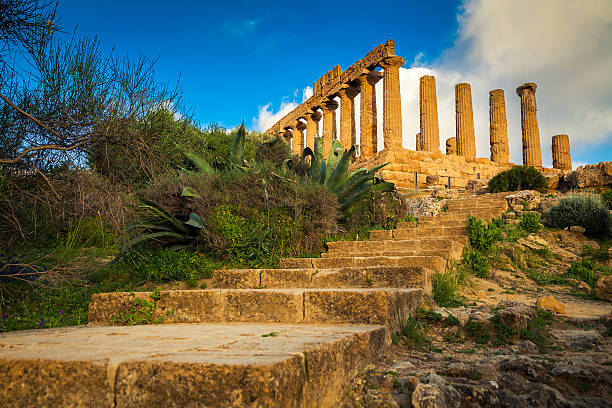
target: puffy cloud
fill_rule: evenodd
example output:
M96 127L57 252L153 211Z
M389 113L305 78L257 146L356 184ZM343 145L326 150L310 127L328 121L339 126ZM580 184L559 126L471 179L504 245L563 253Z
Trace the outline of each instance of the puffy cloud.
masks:
M296 102L282 102L278 111L274 112L271 108L271 104L269 103L265 105L258 108L258 116L253 119L253 128L259 131L264 131L266 130L276 123L276 122L296 108L299 104Z

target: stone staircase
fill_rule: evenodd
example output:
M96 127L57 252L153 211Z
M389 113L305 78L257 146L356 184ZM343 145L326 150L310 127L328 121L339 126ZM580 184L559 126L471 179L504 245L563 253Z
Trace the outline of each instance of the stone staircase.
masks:
M205 290L170 290L153 299L150 292L94 294L89 307L89 326L0 335L0 380L5 386L0 393L4 406L98 406L120 407L143 406L272 407L324 407L336 405L341 396L341 390L360 368L375 360L390 342L391 335L431 293L433 273L444 271L449 260L459 258L467 242L466 227L468 214L487 219L499 216L506 208L505 199L487 195L450 201L446 213L412 222L400 222L395 230L371 231L369 240L329 242L328 251L319 258L282 259L279 269L217 270ZM113 326L118 316L144 312L150 321L163 324L125 327Z

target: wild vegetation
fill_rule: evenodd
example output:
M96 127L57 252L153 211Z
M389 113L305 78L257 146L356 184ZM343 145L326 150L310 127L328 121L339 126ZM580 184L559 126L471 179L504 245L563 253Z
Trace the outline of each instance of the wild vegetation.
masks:
M532 190L543 191L547 185L545 177L536 168L529 166L522 166L515 166L508 170L499 173L492 178L488 184L488 191L492 193L525 190Z

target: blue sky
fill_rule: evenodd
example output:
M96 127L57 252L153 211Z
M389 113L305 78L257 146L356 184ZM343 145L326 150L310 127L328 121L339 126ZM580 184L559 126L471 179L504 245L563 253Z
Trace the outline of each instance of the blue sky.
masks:
M293 100L296 89L300 90L338 63L345 68L374 47L392 37L397 42L397 55L414 56L421 52L434 59L443 50L452 45L457 24L456 1L424 2L338 2L312 3L311 10L297 2L247 1L212 2L204 1L136 1L62 0L59 11L66 31L78 25L77 33L84 35L98 35L106 47L116 46L118 51L159 57L156 73L161 80L173 81L180 76L186 104L193 107L195 116L201 123L216 122L229 126L237 125L244 116L247 120L257 115L258 106L270 103L277 108L283 99Z
M576 6L571 0L496 0L364 2L357 1L309 3L277 2L135 1L61 0L58 12L62 26L70 32L78 24L77 35L98 35L106 48L115 46L117 52L158 57L156 73L159 80L175 82L179 77L185 104L193 109L194 117L203 125L213 122L229 127L235 126L243 119L250 128L262 128L302 101L304 89L338 62L344 69L377 45L392 37L396 43L396 53L407 60L401 72L405 147L412 148L419 121L414 99L419 76L425 73L436 74L439 100L441 138L454 136L454 84L466 81L472 83L478 155L488 157L488 90L501 87L506 93L512 161L520 161L520 118L517 114L518 99L513 90L523 82L532 81L539 84L537 94L544 163L550 163L550 136L557 133L569 133L575 163L612 160L612 63L612 6L608 0L592 0L589 7Z

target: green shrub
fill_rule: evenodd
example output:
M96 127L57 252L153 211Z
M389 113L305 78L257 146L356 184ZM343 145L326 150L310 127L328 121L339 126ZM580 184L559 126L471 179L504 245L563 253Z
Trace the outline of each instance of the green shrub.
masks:
M499 240L500 235L498 230L493 223L488 225L482 220L472 216L470 216L468 220L467 230L470 246L475 249L483 252L488 251L497 240Z
M610 215L608 210L597 196L585 194L575 194L561 198L558 204L549 209L544 217L545 223L551 227L558 228L564 228L572 226L580 226L586 229L585 235L597 237L603 236L609 233L610 229Z
M432 296L436 305L443 307L456 307L463 304L458 292L459 286L458 274L447 272L445 273L437 272L433 275L432 282Z
M545 177L536 169L530 166L514 166L514 167L506 171L499 173L490 180L488 184L488 191L493 193L510 191L533 190L542 191L546 189L547 185Z
M539 231L541 227L539 214L533 213L524 213L520 220L519 227L526 231L530 233L535 233Z
M490 266L488 258L480 252L470 249L466 249L463 254L462 265L468 268L477 276L481 278L485 278L489 277L489 272Z
M610 210L612 210L612 189L609 189L601 193L601 200L606 207Z
M422 325L415 317L411 317L406 321L400 324L400 329L398 334L394 337L395 341L401 340L404 345L411 348L421 349L427 347L431 342L424 332Z
M600 268L595 260L591 259L582 259L581 261L573 262L570 267L567 273L568 277L576 279L580 281L584 281L592 287L594 287L599 277Z
M215 264L205 257L201 256L194 252L187 250L173 251L166 249L158 249L156 250L139 252L132 254L130 258L122 262L132 262L135 277L154 282L161 283L175 281L183 281L191 284L200 279L211 278Z

